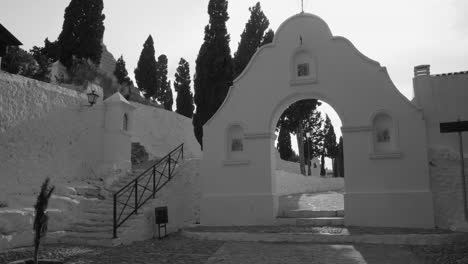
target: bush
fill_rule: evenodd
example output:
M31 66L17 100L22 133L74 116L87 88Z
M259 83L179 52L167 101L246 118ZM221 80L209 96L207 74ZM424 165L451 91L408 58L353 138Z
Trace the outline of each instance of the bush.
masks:
M98 75L97 68L93 63L89 63L86 59L81 59L73 58L72 64L68 71L69 75L69 82L72 84L79 85L83 85L87 83L88 82L93 82L96 78Z
M39 65L38 64L31 54L24 50L18 47L9 47L5 56L2 60L1 68L7 72L14 74L18 74L23 76L32 78L36 74L39 69Z
M137 142L131 144L131 163L134 165L142 163L149 160L149 156L144 146Z

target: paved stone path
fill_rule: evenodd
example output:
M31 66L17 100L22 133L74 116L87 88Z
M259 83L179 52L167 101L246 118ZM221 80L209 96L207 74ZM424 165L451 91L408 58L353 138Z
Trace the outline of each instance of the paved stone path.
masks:
M217 263L232 264L282 264L286 263L291 264L374 264L464 264L468 263L468 245L464 244L459 245L418 247L387 245L336 245L301 243L274 243L252 242L230 242L199 240L183 237L177 233L163 240L152 240L137 242L127 246L121 246L110 248L83 246L51 245L42 247L41 256L45 258L63 258L67 264L128 264L132 263L151 264L171 263L176 264L213 264ZM0 263L6 263L10 261L32 257L32 248L0 252Z
M389 264L421 264L426 263L419 258L406 248L395 246L384 246L364 245L360 246L346 245L328 245L306 244L274 243L244 242L228 242L221 247L207 262L207 264L221 263L226 264L281 264L285 263L292 264L307 264L311 263L316 264Z
M279 196L279 205L280 211L301 210L326 211L340 210L344 210L344 200L343 193L335 191L328 191L330 192L316 193L307 193Z

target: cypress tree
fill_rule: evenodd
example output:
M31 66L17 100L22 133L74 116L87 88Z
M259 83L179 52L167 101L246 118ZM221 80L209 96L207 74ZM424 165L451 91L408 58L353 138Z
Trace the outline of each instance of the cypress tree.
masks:
M123 55L121 55L119 59L116 62L115 68L114 72L113 72L119 84L125 84L132 85L133 83L131 79L129 78L127 69L126 68L126 64L123 58Z
M226 0L210 0L208 6L208 13L210 17L209 23L205 28L205 33L204 42L201 47L196 60L196 73L194 83L196 111L193 118L194 131L196 138L203 149L203 132L202 127L212 116L218 109L224 100L228 90L232 84L233 76L233 68L229 45L230 37L227 31L226 22L229 18L227 11L228 3Z
M167 81L166 84L167 89L164 91L163 100L163 104L165 109L169 111L172 111L173 100L173 96L171 86L171 82L169 81Z
M336 175L335 166L335 159L337 155L337 149L336 136L334 130L334 128L328 115L326 115L326 118L324 126L324 143L323 150L324 156L325 156L332 159L332 166L334 175Z
M294 154L291 145L290 132L288 131L286 127L282 128L281 128L279 133L277 147L279 153L282 160L291 160Z
M337 162L337 168L339 176L340 177L344 177L344 154L343 143L343 139L341 135L339 140L338 147L338 152L337 159L336 164Z
M262 40L261 46L265 45L266 44L272 43L272 42L274 38L274 31L271 29L269 29L265 34Z
M278 121L277 126L281 128L285 127L292 133L296 135L301 173L305 176L305 167L304 152L303 148L306 129L310 129L308 122L313 114L317 106L322 104L315 99L304 99L296 102L289 106L283 113Z
M167 79L168 67L168 60L166 55L163 54L158 57L157 66L157 84L158 90L156 94L156 97L159 102L163 105L164 105L165 109L168 110L172 111L172 106L173 102L172 93L170 86L170 84Z
M177 107L176 112L189 118L192 118L194 109L192 92L190 90L190 82L191 84L189 64L185 59L181 58L179 62L179 65L175 74L174 88L177 93L176 106Z
M72 60L73 56L80 58L89 59L97 65L100 63L102 48L101 44L104 32L104 23L105 16L102 12L103 8L103 0L72 0L65 10L63 27L58 39L58 44L60 51L60 60L68 69L72 64Z
M233 63L234 61L234 72L236 77L243 71L256 51L261 45L263 40L265 31L269 25L269 21L261 9L260 3L258 1L255 6L249 8L250 13L250 17L241 36L237 51L234 54Z
M136 82L138 87L144 94L145 98L150 98L157 95L157 63L155 57L155 52L153 39L150 34L143 46L143 48L138 62L137 67L134 72Z

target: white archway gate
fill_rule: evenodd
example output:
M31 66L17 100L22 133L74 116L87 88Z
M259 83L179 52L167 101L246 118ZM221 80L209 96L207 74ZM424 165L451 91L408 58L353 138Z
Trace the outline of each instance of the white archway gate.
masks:
M346 182L345 191L345 221L346 225L371 226L417 227L433 228L434 224L432 195L430 190L425 129L421 110L411 103L395 88L388 75L385 67L361 54L346 38L333 36L326 23L318 17L310 14L298 14L285 21L277 30L274 42L258 50L242 74L236 79L220 109L204 126L204 155L201 172L202 182L201 225L255 225L274 224L277 213L278 200L276 195L274 171L274 128L281 113L291 104L298 100L315 98L329 103L338 113L343 123L344 152Z

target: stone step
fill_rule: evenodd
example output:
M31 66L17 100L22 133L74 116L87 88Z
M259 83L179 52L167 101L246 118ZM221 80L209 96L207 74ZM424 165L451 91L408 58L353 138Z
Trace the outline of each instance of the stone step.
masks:
M282 233L280 229L268 232L262 231L255 232L251 230L247 232L239 229L233 231L231 227L227 227L225 231L221 227L216 230L200 230L189 228L183 230L182 235L192 238L199 239L231 241L247 241L278 242L287 243L291 242L296 243L314 243L337 244L344 244L353 243L400 245L449 245L455 242L468 241L468 234L459 232L431 233L399 233L385 232L385 228L380 232L355 232L344 227L316 227L319 229L329 229L331 232L317 230L316 232L293 232L290 230Z
M64 230L68 232L79 233L105 233L112 234L113 228L111 223L110 225L102 226L92 226L78 225L74 225L70 227L66 228L66 230Z
M280 218L307 218L326 217L344 217L344 210L338 210L322 211L302 210L293 210L289 211L285 211L281 212L278 216Z
M110 214L105 214L88 212L84 212L77 216L77 220L86 220L101 221L105 221L112 222L113 220L113 213L111 212L108 213Z
M110 238L99 238L85 237L87 238L72 236L65 235L65 236L60 238L58 242L60 243L74 245L81 245L100 246L109 247L113 246L112 239Z
M344 218L342 217L314 217L312 218L296 218L296 225L302 225L321 226L343 226L344 224Z
M113 215L113 205L109 205L109 206L96 207L92 208L87 208L83 210L83 212L96 214L109 215Z
M65 238L66 237L73 238L77 238L96 239L112 239L112 232L66 232Z

